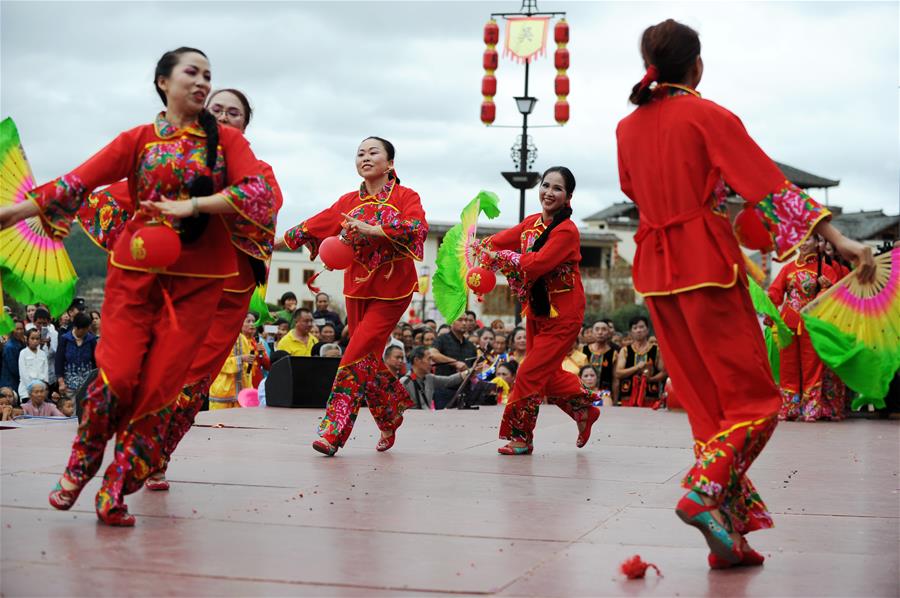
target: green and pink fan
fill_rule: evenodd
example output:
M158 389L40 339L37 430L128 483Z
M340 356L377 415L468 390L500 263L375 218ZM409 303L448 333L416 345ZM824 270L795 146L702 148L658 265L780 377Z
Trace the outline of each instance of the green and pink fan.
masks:
M855 273L850 273L804 308L801 312L805 328L816 351L826 366L833 370L845 384L860 395L852 404L853 410L869 404L883 409L890 382L900 367L900 247L875 256L875 280L867 284L860 283Z
M433 292L436 306L447 322L453 322L463 314L468 304L468 291L471 290L488 292L490 284L487 279L493 277L493 273L477 266L475 258L475 247L477 243L477 220L482 211L490 220L500 215L498 196L491 192L482 190L461 212L461 222L450 229L445 236L438 250L436 262L437 267L433 280Z
M24 303L45 303L54 317L58 316L70 306L75 293L77 278L74 268L61 240L50 236L46 233L38 217L32 217L0 231L0 284L3 290L18 301ZM9 206L28 200L26 194L34 188L34 178L24 152L15 124L11 118L7 118L0 123L0 206Z

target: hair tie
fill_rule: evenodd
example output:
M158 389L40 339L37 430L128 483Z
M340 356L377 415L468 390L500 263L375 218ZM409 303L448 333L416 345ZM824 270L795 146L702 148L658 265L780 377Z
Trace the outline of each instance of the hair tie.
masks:
M647 70L639 85L640 89L647 88L652 82L656 81L659 75L657 67L654 65L649 65Z

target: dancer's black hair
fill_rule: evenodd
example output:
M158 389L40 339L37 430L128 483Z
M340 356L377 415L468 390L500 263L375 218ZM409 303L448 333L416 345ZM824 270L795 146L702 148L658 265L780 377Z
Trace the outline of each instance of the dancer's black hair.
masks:
M217 159L217 153L219 141L219 130L216 118L204 108L200 112L198 120L206 135L206 166L209 172L196 178L190 183L189 192L191 197L204 197L214 194L214 186L212 175ZM158 82L160 77L170 77L174 68L179 62L183 54L194 53L207 57L205 53L198 49L189 47L180 47L174 50L168 51L158 60L154 75L154 86L163 104L167 106L167 97ZM204 232L209 220L209 214L203 213L197 216L181 219L180 225L180 237L184 243L189 243L197 240Z
M551 311L549 294L545 278L541 276L531 287L529 302L531 312L537 316L549 316ZM555 213L550 225L545 229L532 246L531 251L535 252L540 250L547 242L553 230L561 223L571 218L572 210L570 206L566 205ZM576 185L575 177L568 168L561 166L554 166L546 170L541 177L542 184L548 173L558 173L564 180L567 197L571 198Z

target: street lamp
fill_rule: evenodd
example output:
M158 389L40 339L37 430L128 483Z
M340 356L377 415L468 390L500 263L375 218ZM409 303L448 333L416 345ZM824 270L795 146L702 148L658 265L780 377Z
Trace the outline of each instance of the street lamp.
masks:
M537 98L528 96L518 96L514 97L515 102L516 100L517 107L520 113L524 116L530 115L532 112L537 101Z

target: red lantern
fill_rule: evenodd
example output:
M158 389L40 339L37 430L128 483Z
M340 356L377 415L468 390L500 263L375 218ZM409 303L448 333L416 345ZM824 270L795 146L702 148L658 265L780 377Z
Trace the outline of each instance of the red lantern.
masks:
M497 50L489 49L484 51L483 58L483 66L484 70L493 71L497 69L499 60Z
M481 120L484 124L489 125L494 122L496 115L496 108L495 104L491 101L484 101L481 106Z
M564 19L560 19L557 23L554 28L554 41L558 44L563 44L568 43L569 39L569 28L567 23Z
M484 43L489 46L498 44L499 38L499 28L497 22L492 20L485 25L484 30Z
M482 95L485 96L492 97L496 94L497 84L497 80L495 76L491 75L484 75L482 82Z
M478 295L483 295L491 291L496 286L496 277L493 272L483 267L478 266L469 270L466 277L466 283L468 287Z
M352 264L354 257L354 253L352 247L337 236L325 238L320 245L318 254L325 266L332 270L343 270L347 268Z
M569 119L569 103L563 100L561 100L556 102L554 112L555 116L555 120L560 124L565 124Z
M770 251L773 247L772 239L761 218L757 215L752 207L748 207L743 209L735 219L734 224L735 233L740 244L749 249L763 251Z
M562 70L568 69L570 64L569 61L569 51L565 48L558 48L555 53L555 68Z
M556 95L561 96L568 96L570 87L569 78L565 75L558 75L555 79L555 91Z
M137 264L149 268L164 268L176 262L180 255L181 249L181 241L178 233L168 226L161 224L149 224L137 230L132 237L130 244L130 254Z

